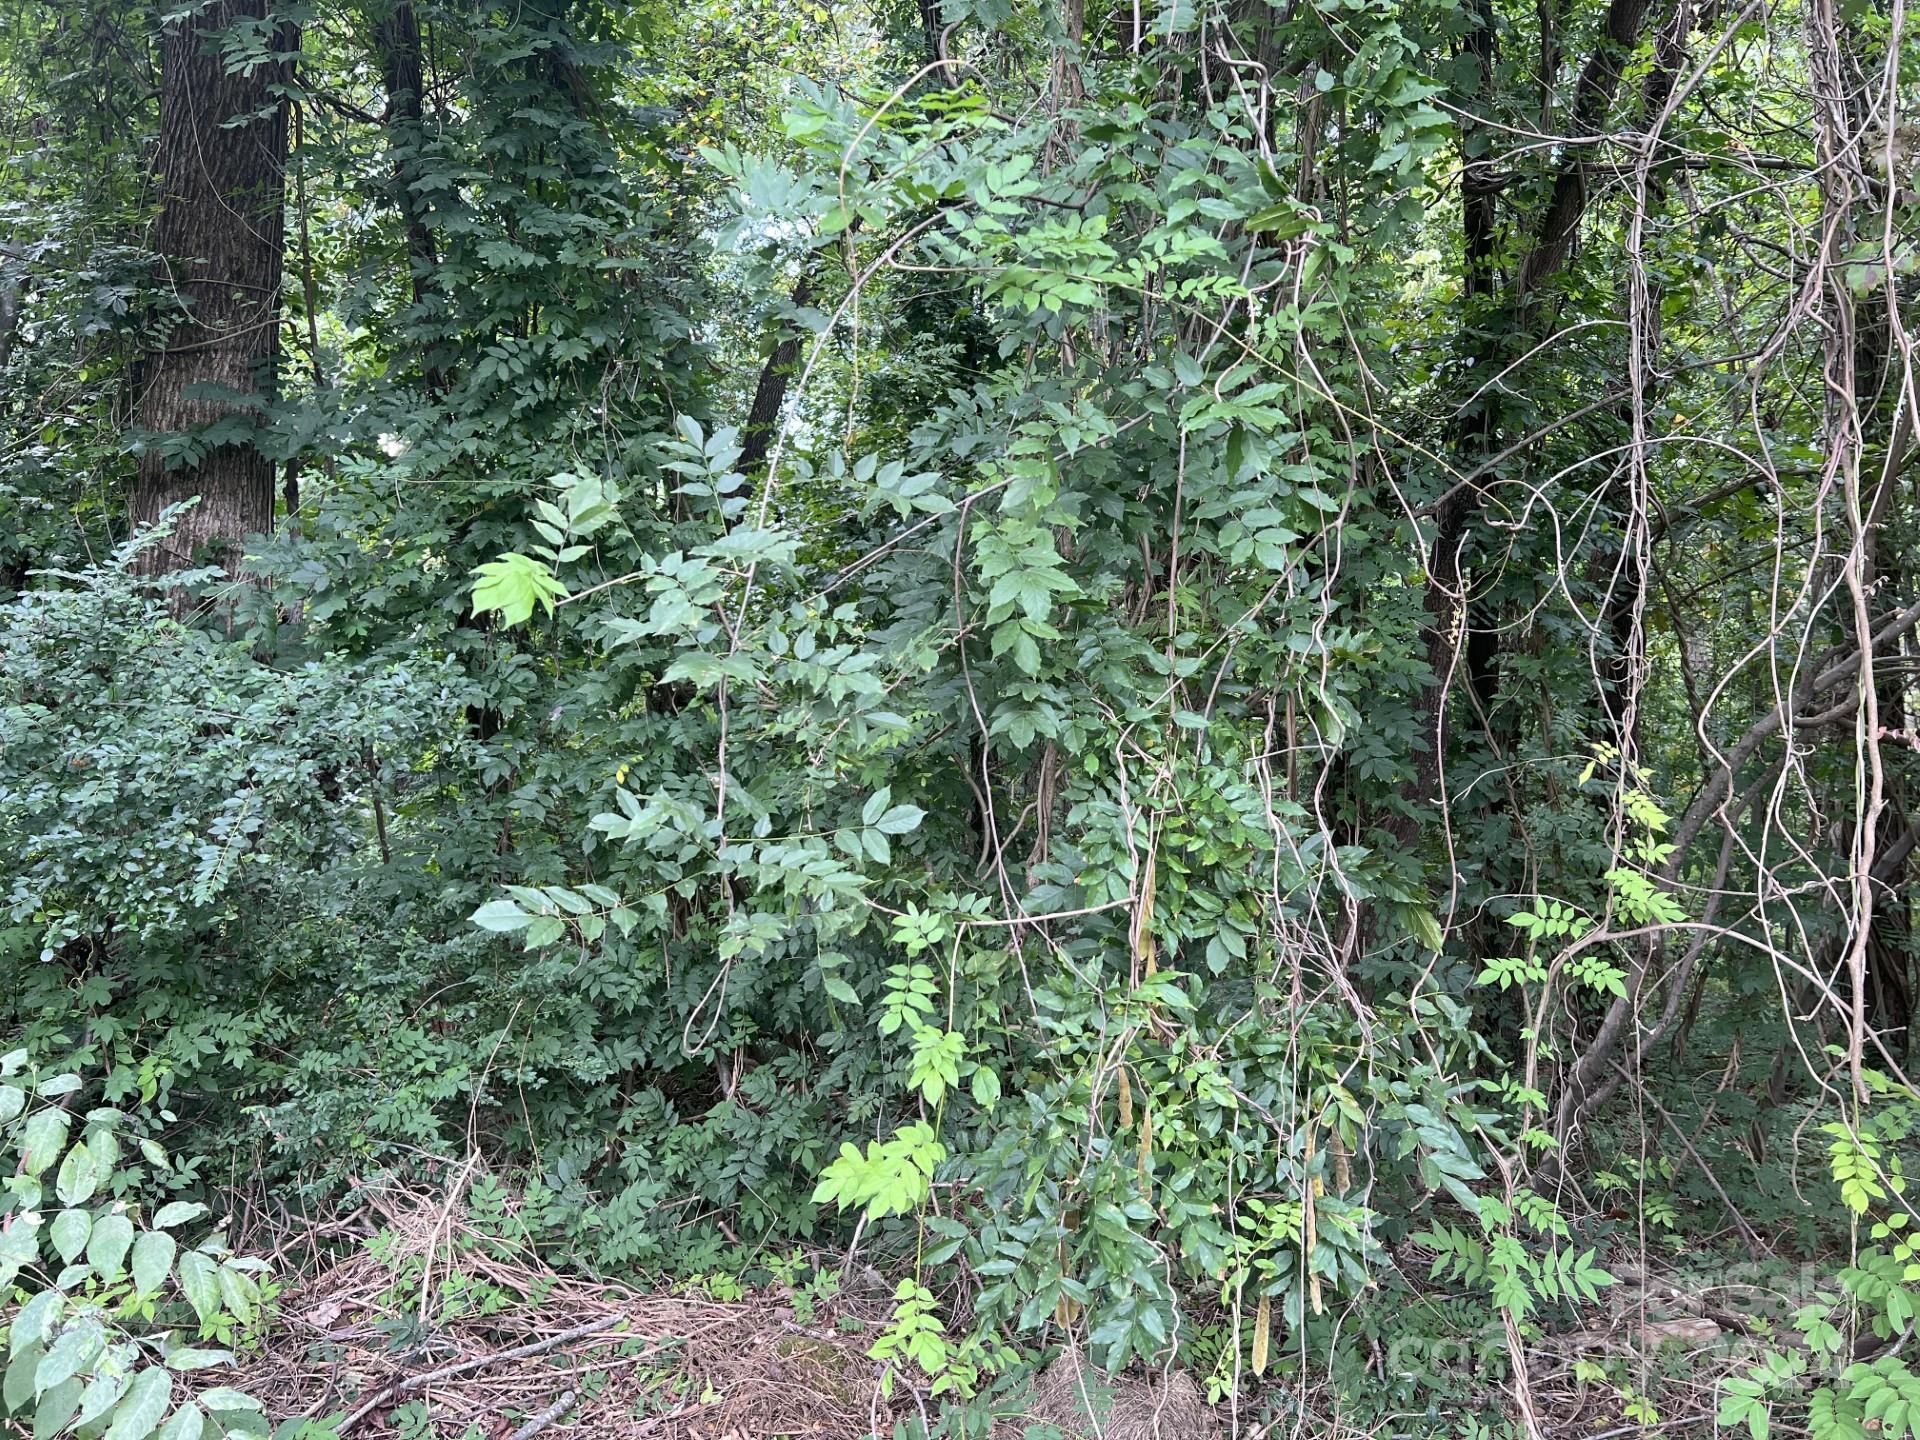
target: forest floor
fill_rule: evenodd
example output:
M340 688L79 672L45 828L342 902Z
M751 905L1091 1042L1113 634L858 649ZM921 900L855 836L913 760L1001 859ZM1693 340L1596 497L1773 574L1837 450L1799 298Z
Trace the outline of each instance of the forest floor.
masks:
M562 1273L480 1234L446 1199L373 1192L356 1222L338 1222L280 1247L285 1283L261 1349L236 1372L205 1372L260 1398L275 1422L304 1415L341 1440L567 1440L762 1440L890 1436L902 1420L937 1408L907 1383L885 1384L885 1368L867 1353L892 1312L892 1296L874 1274L823 1299L775 1288L753 1294L658 1293ZM1752 1313L1737 1293L1767 1287L1712 1285L1698 1267L1616 1265L1621 1282L1579 1328L1525 1340L1526 1400L1536 1433L1554 1440L1711 1430L1716 1379L1751 1362ZM1058 1424L1069 1440L1195 1440L1292 1432L1290 1421L1268 1427L1201 1403L1197 1384L1183 1374L1122 1381L1101 1405L1105 1423L1085 1425L1070 1396L1085 1393L1086 1374L1056 1362L994 1434L1016 1440L1034 1420ZM1519 1419L1511 1386L1501 1383L1477 1397ZM1323 1435L1364 1435L1336 1412L1309 1426ZM1383 1383L1404 1357L1379 1357Z
M555 1271L474 1231L454 1208L431 1200L377 1195L361 1223L377 1222L377 1235L334 1263L308 1268L282 1292L261 1353L220 1379L261 1398L274 1421L302 1415L322 1422L345 1440L418 1440L446 1436L501 1440L588 1435L601 1440L750 1440L891 1434L897 1409L916 1404L904 1386L883 1398L878 1365L865 1354L893 1308L889 1295L838 1296L803 1325L793 1301L773 1292L722 1299L683 1293L652 1293ZM300 1248L315 1256L329 1237L313 1235Z

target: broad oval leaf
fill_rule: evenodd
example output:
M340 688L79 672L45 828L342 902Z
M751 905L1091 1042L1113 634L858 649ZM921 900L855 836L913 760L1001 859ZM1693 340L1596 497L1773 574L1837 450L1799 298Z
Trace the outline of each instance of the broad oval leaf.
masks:
M42 1392L88 1370L104 1352L106 1340L104 1328L96 1318L85 1316L58 1334L40 1361L35 1373L35 1389Z
M82 1141L72 1145L58 1170L55 1180L55 1193L66 1206L78 1206L90 1199L97 1190L100 1174L93 1149L87 1142Z
M35 1112L27 1121L21 1139L20 1171L29 1176L36 1176L47 1170L59 1156L64 1147L72 1117L64 1110L48 1107Z
M173 1201L160 1207L153 1217L151 1223L157 1229L169 1229L188 1222L207 1213L208 1206L199 1202Z
M77 1378L71 1378L45 1391L40 1397L33 1416L33 1440L47 1440L66 1429L77 1409L84 1390L84 1382Z
M130 1269L136 1295L144 1298L158 1291L171 1271L178 1246L171 1236L159 1231L145 1231L138 1236L132 1247Z
M204 1427L205 1415L198 1405L189 1403L176 1412L161 1430L158 1440L200 1440Z
M139 1373L114 1411L112 1422L106 1433L106 1440L145 1440L159 1425L171 1400L172 1380L167 1371L157 1366L149 1366Z
M203 1324L220 1311L220 1298L217 1263L197 1250L182 1255L178 1262L177 1277L182 1292Z
M49 1237L62 1262L72 1264L85 1248L92 1229L92 1220L89 1212L69 1208L56 1216L49 1227Z
M37 1395L36 1370L46 1354L41 1345L35 1341L21 1348L13 1356L0 1383L0 1402L8 1414L20 1414Z
M134 1226L125 1214L105 1215L96 1221L86 1247L86 1259L103 1281L110 1283L121 1275L126 1256L134 1238Z
M233 1364L234 1357L231 1351L223 1349L184 1347L169 1351L164 1361L169 1368L183 1372L187 1372Z
M109 1370L103 1367L102 1371L86 1385L73 1423L76 1429L83 1429L107 1414L128 1389L129 1378L124 1369Z
M28 1344L43 1344L57 1321L66 1297L59 1291L52 1288L37 1293L23 1305L12 1323L9 1340L10 1352L17 1355Z

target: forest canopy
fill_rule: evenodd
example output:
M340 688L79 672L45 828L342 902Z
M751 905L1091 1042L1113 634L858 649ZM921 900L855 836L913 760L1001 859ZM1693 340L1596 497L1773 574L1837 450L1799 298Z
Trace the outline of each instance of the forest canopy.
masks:
M522 1394L497 1430L299 1346L329 1264L379 1268L388 1359L478 1343L508 1254L564 1293L788 1297L781 1325L865 1367L811 1433L1018 1434L1063 1363L1179 1399L1218 1433L1541 1437L1681 1431L1920 1438L1920 1250L1903 1165L1915 1157L1913 854L1920 831L1919 39L1901 0L686 0L0 0L0 1160L1 1431L26 1435L532 1436L601 1392ZM753 1430L692 1359L637 1431L579 1415L581 1434L803 1434L792 1417ZM241 1383L297 1352L302 1401Z

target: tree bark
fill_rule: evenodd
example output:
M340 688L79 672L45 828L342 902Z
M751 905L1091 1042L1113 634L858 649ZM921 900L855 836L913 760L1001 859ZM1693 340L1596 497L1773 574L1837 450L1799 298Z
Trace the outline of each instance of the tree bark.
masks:
M229 67L220 42L235 26L272 24L274 0L216 0L167 27L162 41L161 124L155 164L160 205L153 238L163 284L171 288L185 312L142 368L140 424L162 440L256 414L273 395L278 357L289 105L274 89L290 81L299 31L284 20L270 30L274 59L269 63ZM191 441L169 462L164 442L142 455L131 508L136 525L151 524L169 505L197 496L200 503L176 520L171 537L143 551L139 564L146 573L172 573L206 556L237 574L244 536L271 530L275 498L272 461L244 434L214 432L205 443Z
M772 444L778 433L792 374L799 358L803 333L783 319L776 321L777 331L760 373L745 425L741 429L741 454L737 462L740 472L750 477L765 466ZM810 305L814 287L812 274L803 274L792 292L790 304L796 310Z
M384 118L391 148L396 202L405 220L411 289L415 307L425 308L430 302L431 281L438 264L437 245L427 221L430 207L421 185L426 169L420 152L425 140L423 49L418 19L410 0L398 0L376 27L376 42L387 104Z

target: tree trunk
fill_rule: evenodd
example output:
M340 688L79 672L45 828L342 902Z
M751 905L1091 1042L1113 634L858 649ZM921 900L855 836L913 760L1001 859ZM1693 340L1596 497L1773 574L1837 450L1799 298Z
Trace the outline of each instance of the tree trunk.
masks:
M405 220L408 261L416 325L423 322L436 305L431 285L439 263L435 238L428 221L432 206L423 186L427 170L422 151L426 143L422 34L411 0L398 0L376 27L376 44L387 101L385 119L394 173L395 200ZM429 390L443 395L451 382L445 365L430 357L423 372Z
M741 454L736 464L741 473L751 478L765 466L773 443L778 434L792 373L799 360L803 333L783 319L776 318L776 336L762 368L741 437ZM798 311L811 303L815 277L804 273L792 292L790 305Z
M273 395L278 355L289 107L273 90L290 81L299 32L285 21L272 31L273 63L228 69L221 38L235 26L272 21L274 0L216 0L166 28L162 43L161 126L155 165L160 206L153 241L165 283L186 311L142 368L140 422L157 440L141 460L131 508L136 525L150 524L170 505L197 495L199 503L175 521L172 536L143 552L139 565L148 573L168 573L207 557L236 573L244 536L271 530L274 510L273 464L247 434L245 425ZM226 420L202 442L189 434Z

